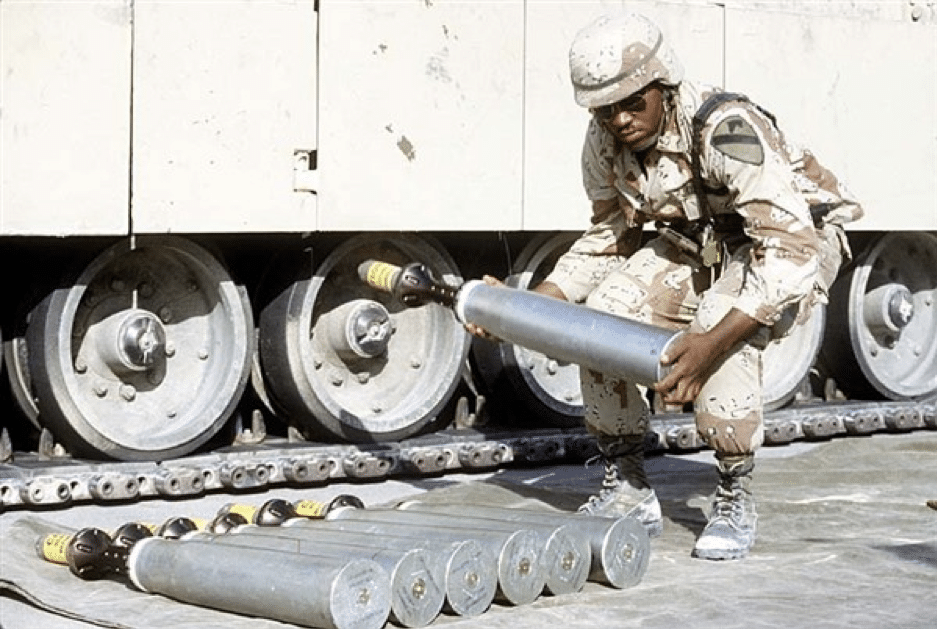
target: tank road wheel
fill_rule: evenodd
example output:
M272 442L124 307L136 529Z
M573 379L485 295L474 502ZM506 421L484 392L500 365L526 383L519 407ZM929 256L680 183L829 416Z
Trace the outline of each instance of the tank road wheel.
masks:
M131 460L161 460L187 454L212 437L231 415L246 385L253 340L253 321L245 290L234 284L224 269L212 255L192 242L171 236L139 240L132 250L127 242L115 245L94 259L71 287L55 289L32 312L26 334L29 373L41 421L73 454Z
M23 321L17 321L16 326L21 324L22 330L14 329L12 336L8 335L3 344L3 354L8 382L13 399L23 416L37 429L42 428L38 418L39 412L33 394L28 371L27 346L25 338L26 321L24 316Z
M438 244L410 235L367 234L348 239L328 255L314 272L309 269L270 301L261 313L259 342L260 362L269 398L284 416L311 438L337 439L353 442L394 441L414 436L431 426L459 383L469 345L468 335L449 310L436 304L410 309L390 296L365 285L358 277L358 266L369 258L401 265L418 260L428 266L437 278L454 285L462 282L454 262Z
M582 425L584 410L581 393L578 365L557 361L543 354L509 343L497 343L478 339L473 342L472 351L480 376L488 389L495 392L495 397L499 397L502 389L511 389L505 394L514 396L533 417L555 427L574 427ZM530 241L521 252L514 267L519 270L505 281L508 285L516 288L529 289L540 283L552 269L559 257L568 250L577 235L564 233L553 235L547 234Z
M779 340L771 342L763 352L763 405L765 410L775 410L785 405L794 397L813 365L820 350L826 318L826 306L818 303L814 307L811 317L802 325L795 324L788 335Z
M924 232L896 232L886 234L876 241L833 286L824 354L828 367L842 390L852 397L883 397L894 400L923 398L937 393L937 236Z

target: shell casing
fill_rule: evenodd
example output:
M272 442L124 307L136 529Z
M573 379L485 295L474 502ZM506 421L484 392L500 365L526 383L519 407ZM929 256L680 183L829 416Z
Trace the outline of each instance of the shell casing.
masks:
M650 555L650 540L644 527L632 518L618 518L520 508L494 507L486 505L445 505L411 501L402 504L399 508L408 511L433 513L442 512L470 511L474 516L497 519L525 524L568 524L588 541L591 551L591 564L589 579L619 588L627 588L639 583L647 569Z
M438 555L443 559L445 596L444 609L448 612L465 617L477 616L489 608L497 593L498 577L496 569L497 559L490 549L473 539L428 539L412 529L400 530L359 521L343 520L310 520L299 518L287 522L279 529L283 533L295 532L299 536L344 543L367 544L373 547L399 549L424 548Z
M142 540L133 547L127 562L128 575L136 587L145 592L156 593L187 603L323 629L382 629L390 614L390 581L386 571L373 561L365 559L346 560L296 554L285 557L284 553L272 550L225 545L199 538L210 534L196 532L191 536L176 541L153 537Z
M558 595L577 592L583 588L588 578L591 567L591 549L588 539L584 538L573 526L561 522L535 521L520 521L515 519L498 517L498 512L494 511L487 515L482 514L473 508L470 516L466 516L464 507L457 505L447 505L443 508L422 510L415 507L412 511L431 513L447 525L466 525L484 529L503 531L513 531L519 528L530 528L542 536L542 548L541 559L544 572L546 590L551 594Z
M260 548L293 554L299 554L334 559L370 559L379 565L389 574L391 590L391 620L397 624L406 627L424 627L436 618L442 609L445 599L444 578L444 568L441 557L421 548L399 549L385 549L366 544L364 539L360 544L322 540L310 532L303 535L296 535L296 530L291 531L280 527L263 527L255 525L245 525L232 530L228 534L212 536L211 542L249 548Z
M497 600L514 605L521 605L533 602L542 592L546 583L541 557L544 541L541 534L528 528L518 527L511 530L495 530L455 521L449 517L436 518L433 514L416 513L391 509L373 509L339 508L328 514L326 521L357 521L380 525L372 529L377 535L384 531L391 534L416 534L425 539L441 539L453 541L460 539L475 539L489 548L496 558L498 581Z
M557 360L567 361L599 372L617 376L642 384L652 385L668 374L671 367L662 365L660 360L679 332L610 314L529 291L500 286L490 286L479 280L470 280L460 287L453 309L461 322L479 325L495 336L528 349L541 352Z

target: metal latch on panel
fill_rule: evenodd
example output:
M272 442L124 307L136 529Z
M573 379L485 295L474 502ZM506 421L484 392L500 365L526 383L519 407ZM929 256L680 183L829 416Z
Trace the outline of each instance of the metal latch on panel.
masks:
M315 150L298 149L294 151L294 171L293 182L294 190L300 192L316 192L319 187L319 174L317 170L317 154Z

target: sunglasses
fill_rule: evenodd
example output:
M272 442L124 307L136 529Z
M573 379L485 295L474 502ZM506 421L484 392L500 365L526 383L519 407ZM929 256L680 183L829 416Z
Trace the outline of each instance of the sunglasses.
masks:
M646 99L646 94L649 86L640 91L615 103L591 109L592 114L600 121L605 122L610 120L622 112L634 114L645 110L647 106Z

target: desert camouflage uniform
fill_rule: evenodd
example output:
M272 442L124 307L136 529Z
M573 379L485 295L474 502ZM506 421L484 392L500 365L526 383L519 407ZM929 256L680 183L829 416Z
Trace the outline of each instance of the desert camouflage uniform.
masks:
M589 124L582 155L583 181L590 201L618 200L618 210L592 218L592 225L559 261L547 280L557 285L570 301L672 329L709 330L734 307L764 324L755 336L739 344L716 369L695 401L697 427L703 440L721 455L752 454L763 441L761 354L767 343L786 334L794 323L803 324L816 300L823 300L849 248L840 224L859 218L863 212L849 192L809 152L789 143L767 114L749 102L734 101L720 105L708 119L702 134L701 168L711 214L718 220L733 213L742 217L734 233L725 238L729 251L716 274L659 236L628 258L618 255L618 242L628 228L650 222L676 225L701 218L691 169L692 117L714 89L685 81L665 93L665 122L656 144L646 153L642 164L594 118ZM632 383L582 369L582 385L587 427L598 436L644 435L648 430L648 407L642 391ZM810 208L825 207L826 213L816 228Z

